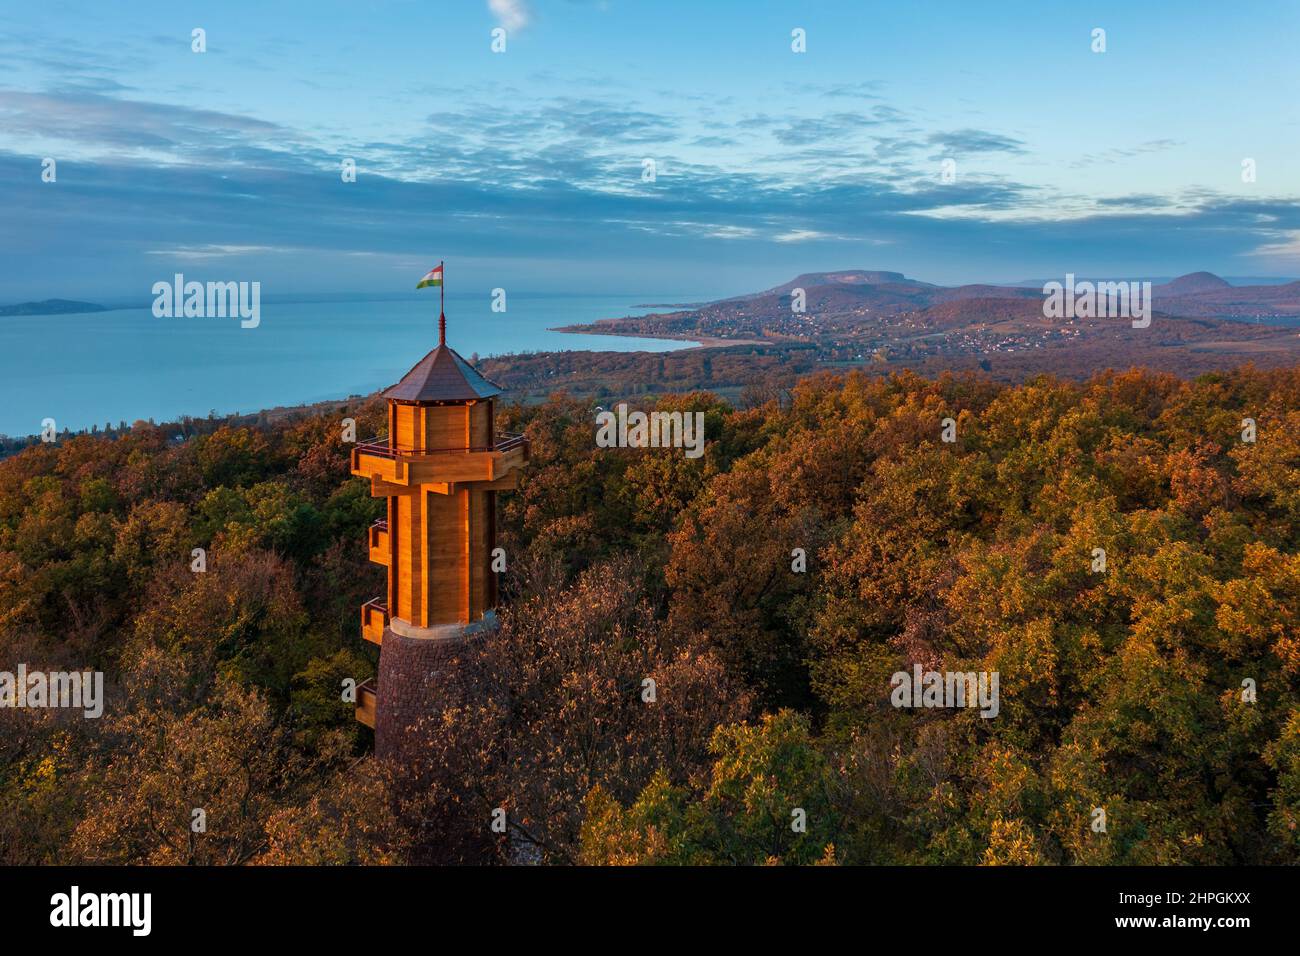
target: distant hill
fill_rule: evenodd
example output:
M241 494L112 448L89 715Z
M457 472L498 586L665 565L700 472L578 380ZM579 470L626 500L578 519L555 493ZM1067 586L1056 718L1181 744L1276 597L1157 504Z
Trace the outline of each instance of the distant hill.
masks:
M1231 284L1221 277L1205 271L1201 271L1181 276L1161 285L1153 287L1153 294L1164 296L1173 296L1193 294L1232 288Z
M1169 290L1184 280L1209 274L1198 273L1153 289L1153 295L1161 309L1174 315L1234 318L1248 318L1293 317L1300 316L1300 281L1279 285L1232 286L1221 280L1222 285L1216 286L1205 285L1196 291Z
M776 319L789 314L789 296L794 288L806 289L808 312L824 316L830 314L891 315L945 303L986 299L1042 302L1042 286L1016 286L980 284L946 287L915 280L893 271L845 270L834 272L808 273L763 292L725 299L698 308L700 313L724 313L740 308L751 320L757 309ZM1211 272L1197 271L1152 286L1152 295L1161 311L1172 316L1235 318L1291 317L1300 315L1300 282L1271 285L1235 286ZM982 308L974 305L968 314L979 315Z
M909 279L902 273L887 271L863 270L842 270L830 272L804 273L785 283L764 291L733 297L719 301L728 302L750 301L767 297L787 295L796 288L811 289L829 286L850 287L891 285L919 288L934 288L931 284Z
M887 271L844 270L840 271L803 274L773 291L787 291L792 288L827 285L868 285L899 284L930 285L909 279L902 273Z
M1262 367L1300 363L1300 333L1292 326L1300 316L1300 282L1235 286L1207 271L1151 282L1150 325L1134 327L1128 318L1045 316L1043 288L981 283L950 287L917 281L895 272L843 270L803 274L767 291L659 313L564 327L564 331L683 339L747 349L753 364L791 362L791 368L860 365L935 371L977 368L1013 380L1044 371L1084 378L1102 369L1142 365L1190 376L1251 361ZM720 364L717 379L706 369L693 379L681 368L672 383L711 388L725 376ZM744 372L738 365L724 372L734 380ZM630 369L612 373L619 378L634 375ZM805 291L801 302L792 295L797 287ZM554 386L555 380L541 380L539 386Z
M842 270L829 272L807 273L767 290L692 307L695 311L720 313L739 309L752 318L755 308L777 316L789 311L789 298L795 288L805 289L809 313L894 314L948 302L987 299L1041 301L1043 284L1023 285L971 284L949 288L909 278L901 273L875 270ZM1166 314L1194 317L1252 318L1272 316L1289 317L1300 314L1300 283L1236 286L1208 271L1198 271L1155 284L1151 293Z
M98 304L59 299L50 299L37 302L28 302L5 306L0 306L0 316L35 316L90 313L110 311L107 307Z
M960 326L964 321L982 323L996 316L1014 315L1026 319L1042 308L1043 285L972 284L950 287L915 280L897 272L873 270L842 270L802 274L769 290L632 318L601 320L592 324L564 326L561 331L737 340L757 338L777 340L870 331L865 327L945 305L949 306L926 317L941 327ZM1152 285L1151 291L1156 310L1168 317L1235 319L1266 322L1270 319L1293 320L1300 316L1300 280L1281 284L1235 285L1208 271L1198 271ZM799 312L791 298L795 289L804 289L804 310Z
M933 330L945 330L1013 322L1020 323L1026 326L1040 326L1050 324L1044 319L1040 295L1032 298L1024 297L999 297L987 296L952 298L938 303L917 313L915 317L916 326Z

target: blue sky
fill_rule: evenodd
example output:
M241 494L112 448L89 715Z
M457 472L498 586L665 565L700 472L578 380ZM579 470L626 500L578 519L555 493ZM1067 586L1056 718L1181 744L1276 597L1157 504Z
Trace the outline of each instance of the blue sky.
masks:
M754 3L609 0L456 0L452 2L98 2L6 5L0 17L0 302L53 296L147 301L152 283L183 270L189 278L261 280L264 293L406 291L433 261L446 258L451 289L727 295L776 284L804 271L856 267L895 270L933 282L1002 281L1076 273L1138 278L1207 269L1226 275L1300 276L1300 5L1291 3L869 2ZM492 53L490 30L507 27L506 52ZM193 28L207 30L207 53L190 52ZM44 157L57 160L57 183L40 181ZM806 30L807 53L791 52L791 29ZM356 160L358 182L341 182L342 159ZM1106 29L1106 53L1091 52L1093 28ZM1256 161L1257 181L1242 183L1242 159ZM956 182L942 182L942 160L956 162ZM656 181L641 181L646 158L657 161Z

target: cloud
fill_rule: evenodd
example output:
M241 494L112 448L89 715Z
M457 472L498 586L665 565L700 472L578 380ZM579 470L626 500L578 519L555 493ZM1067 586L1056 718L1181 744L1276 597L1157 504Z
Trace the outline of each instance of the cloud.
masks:
M1071 168L1085 168L1090 166L1111 164L1142 155L1174 149L1185 145L1182 141L1168 139L1160 139L1143 142L1131 147L1119 148L1111 148L1104 151L1083 156L1071 163Z
M959 130L933 133L927 137L926 142L941 147L947 151L959 153L977 153L1000 152L1020 154L1025 152L1023 141L992 132L969 128Z
M782 233L773 236L774 241L784 243L803 242L819 239L836 238L815 230L798 229Z
M677 140L678 124L674 117L590 98L557 97L549 102L532 100L527 106L474 104L462 109L431 114L427 119L441 144L454 143L463 149L478 149L541 154L558 144L565 153L587 152L623 144L657 144L661 146ZM555 159L562 161L563 153Z
M707 225L700 228L702 234L714 238L730 240L739 239L747 239L754 238L758 233L754 228L731 225Z
M837 84L815 83L804 83L795 85L794 88L801 93L827 97L840 98L880 99L880 93L884 84L880 81L860 81L849 83Z
M128 100L79 89L64 89L50 94L0 89L0 125L11 138L15 134L41 140L67 142L83 153L106 149L111 151L148 152L159 160L184 161L201 157L215 161L243 161L269 152L264 148L252 149L254 140L279 146L296 136L280 125L237 114L137 100Z
M531 20L531 12L526 0L488 0L488 7L500 25L510 32L514 32L527 26Z
M723 148L737 145L738 141L734 138L723 136L701 136L691 141L689 145L702 148Z
M203 245L201 246L178 246L170 249L152 250L144 250L146 255L159 256L186 261L198 261L217 258L227 258L252 255L296 253L308 250L256 245Z
M1265 243L1246 253L1248 256L1270 259L1291 268L1300 267L1300 230L1282 231L1279 235L1280 241Z
M1159 209L1169 207L1169 197L1155 194L1130 194L1122 196L1104 197L1093 200L1098 207L1118 209Z
M0 232L0 280L28 282L33 296L65 294L68 279L145 288L171 265L250 270L297 286L382 287L393 264L431 246L464 259L524 264L549 259L568 261L573 274L631 272L652 261L697 270L737 250L746 262L803 254L811 269L821 242L861 251L864 266L897 268L940 280L944 262L994 278L1009 259L1032 271L1141 269L1170 275L1200 267L1221 270L1236 256L1294 262L1300 200L1252 201L1206 191L1081 198L1041 185L969 176L940 186L922 153L935 145L963 152L1018 152L1020 140L972 128L924 134L894 125L902 114L874 108L799 116L758 114L724 125L707 112L647 106L608 91L527 99L470 90L424 124L358 140L315 126L295 128L240 114L131 99L76 88L43 92L0 90L0 202L9 228ZM46 138L64 142L58 187L39 183L29 146ZM640 180L643 156L654 156L670 172L651 185ZM339 181L339 157L354 157L362 171L357 184ZM689 150L717 145L707 164Z
M773 129L773 135L781 145L802 145L830 140L843 140L869 127L877 126L889 120L878 115L869 116L861 113L840 112L824 116L793 119L782 129Z

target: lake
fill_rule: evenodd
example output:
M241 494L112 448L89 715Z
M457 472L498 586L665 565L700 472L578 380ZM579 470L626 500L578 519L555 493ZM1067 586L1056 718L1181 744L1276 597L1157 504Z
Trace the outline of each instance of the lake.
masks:
M0 318L0 434L15 436L38 433L43 419L53 417L59 430L147 419L170 421L184 415L233 414L370 393L394 383L437 343L438 290L430 289L410 298L322 297L329 301L262 301L260 326L244 330L237 318L156 318L148 307L75 315ZM672 295L509 295L506 312L493 312L488 295L447 295L448 343L465 357L562 350L665 351L695 346L682 341L551 332L550 327L664 310L637 308L638 303L676 301Z

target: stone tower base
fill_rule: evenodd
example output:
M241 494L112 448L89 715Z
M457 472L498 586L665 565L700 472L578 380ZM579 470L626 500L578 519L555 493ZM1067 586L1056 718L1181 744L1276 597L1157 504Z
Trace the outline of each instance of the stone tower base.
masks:
M417 629L396 620L383 631L376 696L375 753L380 760L410 765L421 760L428 751L421 745L425 734L433 732L434 718L446 703L464 699L464 656L469 642L479 637L485 629L495 626L495 616L489 612L484 621L469 625L454 625L428 629ZM393 623L405 633L394 631ZM414 633L429 636L410 636Z

